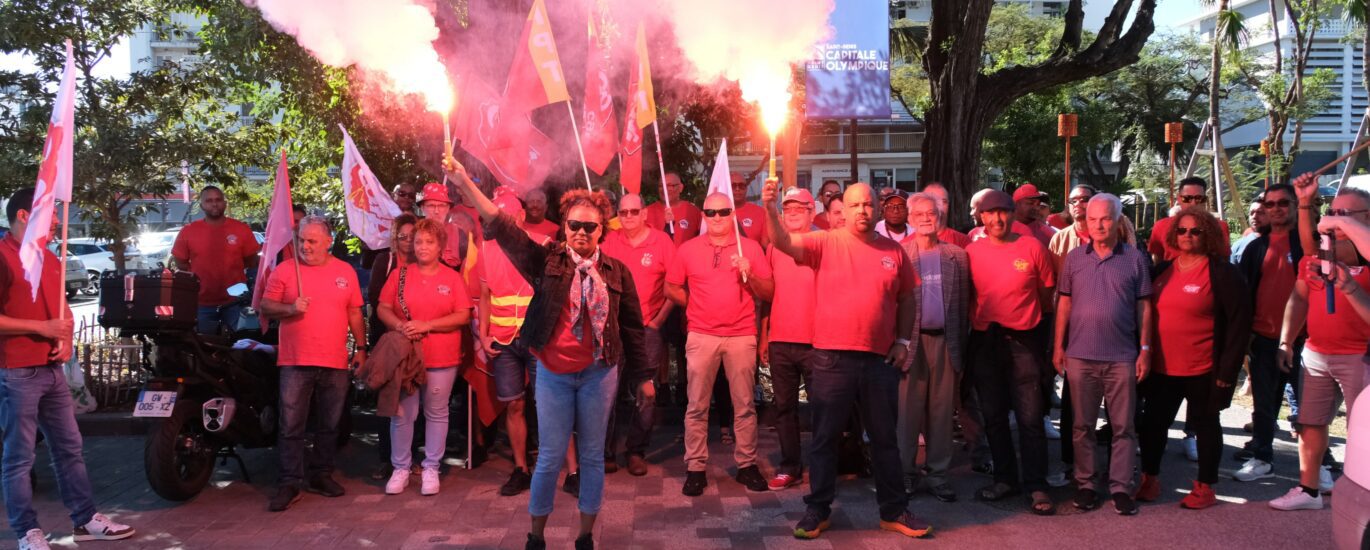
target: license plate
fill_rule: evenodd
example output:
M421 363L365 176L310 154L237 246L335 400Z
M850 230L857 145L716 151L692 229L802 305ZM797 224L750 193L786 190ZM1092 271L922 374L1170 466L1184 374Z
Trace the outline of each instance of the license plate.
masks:
M177 391L157 391L141 390L139 397L133 413L133 417L149 417L162 418L171 416L177 399Z

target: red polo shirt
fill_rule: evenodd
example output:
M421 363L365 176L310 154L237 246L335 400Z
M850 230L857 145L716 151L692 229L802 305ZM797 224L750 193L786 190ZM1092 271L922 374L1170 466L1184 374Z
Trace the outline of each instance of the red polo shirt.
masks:
M45 247L41 251L43 262L37 302L33 300L31 286L24 278L24 271L19 258L20 235L11 233L0 239L0 314L17 319L30 320L47 320L59 317L60 293L64 292L64 280L60 260ZM48 357L54 347L54 342L33 334L0 335L0 368L20 368L42 366L50 363Z
M605 254L624 263L631 273L642 311L644 324L651 322L664 306L666 299L664 289L666 274L675 257L675 246L668 234L647 226L648 236L640 243L634 246L623 231L614 231L607 236L601 247Z
M734 214L741 230L746 237L760 243L766 235L766 224L765 211L762 207L752 203L746 202L736 206Z
M802 242L805 252L804 263L816 267L815 287L824 289L825 297L816 305L813 344L816 349L859 351L881 354L887 353L895 340L895 329L899 296L914 291L918 283L918 270L897 242L882 236L866 242L846 228L805 234Z
M1011 243L995 244L988 238L977 240L967 247L975 293L975 300L972 324L975 330L987 330L989 323L997 323L1011 330L1026 330L1036 327L1043 315L1038 290L1055 286L1053 261L1045 246L1034 238L1020 236Z
M735 235L730 232L724 244L714 245L707 235L697 237L680 246L666 276L666 282L687 287L689 297L686 309L688 331L715 336L743 336L756 334L755 303L750 292L745 286L732 262L738 254L738 245ZM750 263L752 276L770 280L772 273L760 245L753 240L744 238L741 245L743 255Z
M1157 354L1155 367L1157 372L1171 376L1193 376L1208 373L1213 367L1215 304L1208 262L1187 272L1180 270L1178 264L1173 264L1153 284L1156 297Z
M191 270L200 279L199 306L219 306L233 301L226 291L229 286L246 282L245 268L247 261L258 254L260 247L248 225L235 219L225 218L222 223L213 224L201 219L191 223L180 229L170 254L174 257L189 259Z
M1335 313L1327 313L1325 291L1326 281L1317 273L1321 262L1314 256L1304 256L1300 263L1299 276L1308 287L1307 345L1310 350L1327 355L1364 355L1370 338L1370 326L1360 317L1342 292L1334 290ZM1370 288L1370 270L1363 266L1350 267L1352 277L1364 293Z
M698 207L687 201L673 201L672 206L673 217L675 221L674 242L678 248L687 241L699 235L702 225L703 212ZM645 207L644 212L645 220L649 227L665 230L665 208L662 202L656 202Z
M769 246L766 251L775 280L775 289L770 312L769 341L803 344L812 344L814 329L814 311L816 303L815 285L816 273L812 266L796 264L792 257Z

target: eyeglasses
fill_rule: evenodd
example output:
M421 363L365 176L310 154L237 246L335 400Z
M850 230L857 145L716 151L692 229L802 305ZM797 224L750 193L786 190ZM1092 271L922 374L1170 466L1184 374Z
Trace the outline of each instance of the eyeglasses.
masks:
M1206 202L1207 198L1206 195L1181 195L1179 198L1180 202L1185 203L1201 203Z
M1264 208L1287 208L1293 203L1288 199L1264 201L1261 203Z
M599 228L600 224L596 222L573 220L569 220L566 222L568 234L583 230L587 235L593 233Z
M1178 227L1176 230L1176 234L1180 236L1190 235L1193 236L1199 236L1203 234L1204 230L1198 227L1187 228L1183 227Z
M407 192L395 190L392 194L397 198L416 198L416 192Z
M811 206L800 204L794 205L788 205L783 208L783 213L803 213L807 212L811 210Z
M908 207L904 204L886 204L881 208L888 210L906 210Z
M1328 209L1328 216L1350 216L1370 212L1370 210L1364 209L1355 210L1341 209Z
M620 216L636 216L642 213L642 209L621 209L617 212L619 212Z
M1077 197L1069 199L1068 203L1072 205L1077 205L1086 203L1093 197Z
M703 213L705 217L723 217L730 216L733 212L733 208L723 208L719 209L703 209Z

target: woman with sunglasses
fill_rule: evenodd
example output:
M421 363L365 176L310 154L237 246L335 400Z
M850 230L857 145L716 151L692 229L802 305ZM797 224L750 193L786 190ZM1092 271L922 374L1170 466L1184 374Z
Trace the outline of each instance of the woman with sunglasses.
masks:
M579 495L580 527L575 543L576 550L593 549L592 530L602 502L604 478L604 448L608 416L615 399L620 370L639 371L647 366L642 311L630 272L622 262L599 252L612 207L603 194L577 190L566 193L560 200L563 241L540 247L469 180L464 167L448 154L442 163L447 176L486 223L486 235L496 241L520 274L536 288L521 335L538 360L535 390L539 423L539 454L532 479L529 511L533 521L526 548L538 550L546 548L544 530L553 506L556 482L572 432L577 432L581 478Z
M1139 437L1142 456L1142 479L1135 496L1137 501L1155 501L1160 495L1159 471L1170 428L1182 401L1188 401L1187 426L1196 432L1199 464L1192 491L1180 502L1185 509L1203 509L1217 502L1211 486L1217 482L1222 446L1219 412L1230 405L1237 376L1241 369L1252 322L1252 306L1246 282L1223 254L1226 240L1218 220L1199 205L1178 212L1164 237L1166 247L1179 251L1175 259L1159 262L1153 269L1157 325L1153 372L1138 388L1146 404L1139 423Z
M379 308L381 301L381 293L390 276L395 270L415 261L413 255L413 233L417 219L413 214L405 213L393 219L392 247L378 251L372 262L370 281L367 288L367 303L371 309L368 322L369 331L368 336L370 349L374 349L381 336L388 330L379 317ZM380 463L372 474L372 478L377 480L386 479L392 475L390 430L386 427L378 431L378 449ZM396 187L395 194L399 195L402 189L407 187L412 200L412 185L402 184Z

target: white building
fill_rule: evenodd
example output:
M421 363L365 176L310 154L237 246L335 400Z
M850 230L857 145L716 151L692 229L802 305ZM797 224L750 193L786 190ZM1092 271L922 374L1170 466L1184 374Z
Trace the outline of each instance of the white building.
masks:
M1316 169L1350 150L1358 127L1367 107L1367 94L1361 83L1363 70L1358 40L1350 41L1345 38L1358 31L1341 19L1339 12L1320 23L1315 36L1309 58L1309 71L1330 67L1336 74L1332 100L1323 112L1305 121L1300 152L1295 158L1291 173L1295 175ZM1271 60L1276 47L1280 50L1286 63L1292 58L1294 46L1293 32L1288 13L1281 9L1272 17L1266 0L1233 0L1231 8L1243 16L1248 35L1247 48ZM1228 150L1257 146L1268 134L1269 122L1264 118L1232 130L1223 134L1223 144ZM1216 5L1206 9L1204 14L1182 25L1205 40L1211 40L1216 26ZM1285 137L1287 144L1292 138L1292 125ZM1367 167L1363 155L1359 167ZM1275 40L1274 29L1278 29L1279 41Z

